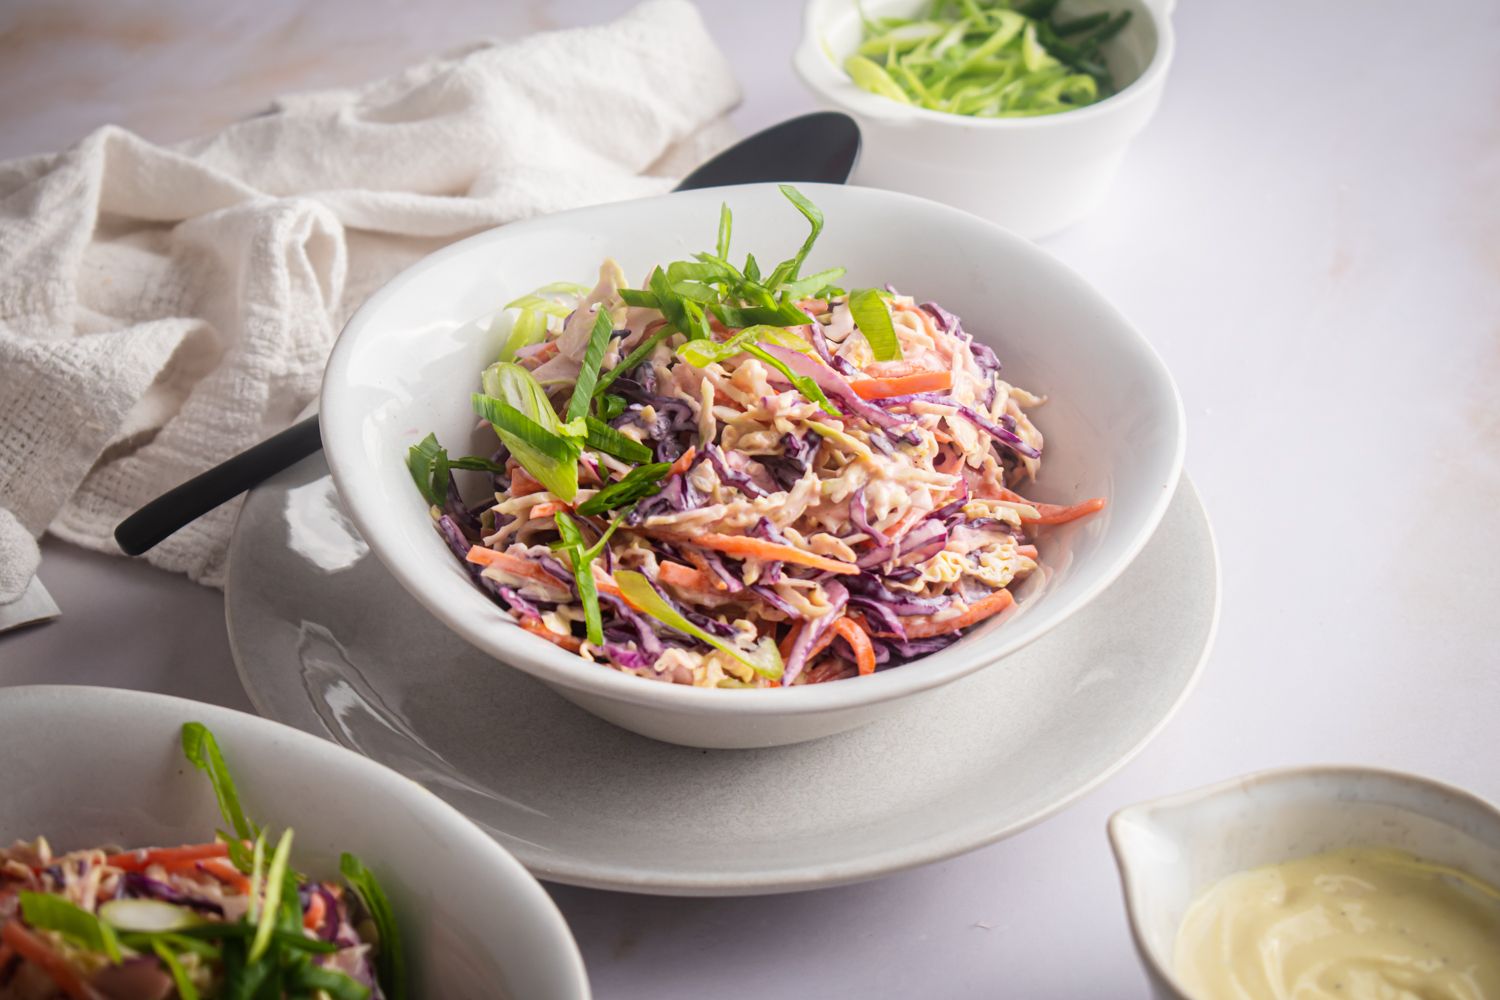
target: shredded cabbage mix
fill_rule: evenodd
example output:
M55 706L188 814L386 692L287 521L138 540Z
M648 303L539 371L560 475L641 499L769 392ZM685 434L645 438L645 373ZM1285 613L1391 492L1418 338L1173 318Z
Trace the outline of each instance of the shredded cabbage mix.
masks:
M655 268L639 290L629 287L619 265L606 260L594 287L552 285L518 301L501 360L484 372L472 405L499 435L493 455L451 458L432 436L412 447L407 460L438 530L481 588L528 631L592 661L646 678L703 687L766 687L816 683L867 674L937 651L1014 603L1009 587L1038 567L1037 531L1102 509L1102 498L1066 507L1030 502L1010 489L1038 472L1044 440L1027 412L1044 400L1002 380L998 358L943 307L886 289L841 289L842 268L801 276L802 263L823 226L822 214L791 186L781 190L812 226L799 252L765 274L752 254L739 267L729 263L731 212L723 207L716 250ZM490 475L494 494L471 506L458 494L454 469L476 470Z
M864 35L857 50L845 60L845 69L857 85L882 97L936 111L987 118L1025 117L1058 113L1095 103L1115 92L1114 82L1102 54L1102 46L1127 26L1132 12L1101 12L1063 21L1054 16L1059 0L933 0L917 17L864 19Z
M176 847L129 849L99 847L56 854L44 837L0 850L0 997L18 1000L196 1000L203 998L316 997L334 1000L405 997L399 936L388 902L376 879L354 855L344 854L340 866L346 884L309 879L290 868L291 829L274 838L246 817L214 736L199 723L187 723L181 733L186 758L210 777L228 829L211 842Z

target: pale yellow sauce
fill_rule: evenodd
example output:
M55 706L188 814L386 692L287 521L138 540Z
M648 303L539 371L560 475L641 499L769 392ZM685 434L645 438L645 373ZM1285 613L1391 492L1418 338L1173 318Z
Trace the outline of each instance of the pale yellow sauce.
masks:
M1174 961L1176 976L1195 1000L1500 1000L1500 890L1464 873L1387 849L1362 848L1337 851L1239 873L1217 882L1195 900L1185 916L1177 938Z

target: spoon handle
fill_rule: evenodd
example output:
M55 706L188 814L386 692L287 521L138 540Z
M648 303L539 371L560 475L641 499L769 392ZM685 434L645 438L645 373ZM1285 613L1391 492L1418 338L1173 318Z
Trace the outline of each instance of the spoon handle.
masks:
M314 415L301 421L178 486L148 503L118 524L114 532L115 540L125 553L132 556L142 554L185 525L320 449L321 442L318 418Z

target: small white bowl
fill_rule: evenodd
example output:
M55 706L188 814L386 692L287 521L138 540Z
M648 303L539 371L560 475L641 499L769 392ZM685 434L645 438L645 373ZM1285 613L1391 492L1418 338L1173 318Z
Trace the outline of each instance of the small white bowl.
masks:
M1500 884L1500 809L1468 792L1419 776L1359 767L1315 766L1259 772L1193 791L1125 808L1110 818L1108 832L1120 872L1131 931L1155 995L1163 1000L1192 1000L1173 975L1175 941L1187 908L1200 893L1230 874L1334 850L1362 846L1391 847L1465 872L1493 884Z
M862 38L862 18L854 0L810 0L805 10L803 36L794 58L795 70L826 106L853 115L861 129L863 144L853 183L907 192L939 200L994 221L1032 239L1057 232L1093 211L1104 199L1129 143L1146 126L1159 105L1174 51L1174 34L1169 17L1176 0L1064 0L1061 9L1070 17L1127 9L1134 15L1121 34L1104 46L1109 67L1122 89L1097 104L1057 114L1025 118L989 119L931 111L875 95L855 85L842 66ZM909 16L921 6L916 0L865 0L863 7L868 16Z
M293 862L301 871L336 879L340 851L357 854L382 882L398 918L414 997L483 998L499 995L534 1000L587 1000L590 994L582 959L563 919L550 897L514 858L452 807L414 782L351 751L280 724L231 710L163 695L95 687L39 686L0 689L0 759L5 765L4 791L0 796L0 842L46 836L55 849L69 850L105 844L133 847L189 843L208 838L222 823L208 779L184 760L179 739L182 723L199 720L213 731L226 756L247 814L259 823L295 830Z
M785 689L709 690L649 681L588 662L524 631L480 592L436 532L405 465L406 449L431 431L454 454L495 447L477 436L469 398L505 335L487 322L504 303L547 282L590 279L609 255L636 281L652 266L712 245L721 200L733 209L735 252L754 251L763 261L794 250L806 235L806 223L772 184L697 191L585 209L504 226L443 249L400 274L355 313L334 347L323 382L320 413L323 445L337 489L362 535L400 583L448 627L497 659L532 674L581 707L630 730L671 743L720 748L775 746L845 731L884 715L914 697L1001 659L1062 622L1108 586L1138 553L1158 524L1180 476L1185 435L1181 404L1169 373L1144 338L1084 280L1035 246L972 215L928 201L876 189L807 184L800 188L825 213L826 227L806 265L808 271L846 265L850 288L893 282L900 290L941 303L962 317L966 330L996 350L1010 382L1051 397L1035 416L1047 439L1040 480L1026 494L1053 503L1106 495L1110 505L1102 514L1048 532L1041 544L1043 569L1017 588L1018 608L930 657L863 678Z

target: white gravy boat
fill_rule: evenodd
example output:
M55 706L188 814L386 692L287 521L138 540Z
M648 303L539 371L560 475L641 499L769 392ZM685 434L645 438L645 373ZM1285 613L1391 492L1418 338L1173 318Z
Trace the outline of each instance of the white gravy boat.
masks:
M1346 766L1311 766L1259 772L1177 795L1127 807L1112 816L1107 828L1120 873L1129 923L1154 995L1165 1000L1192 1000L1173 975L1174 948L1179 928L1189 904L1207 887L1236 872L1347 847L1380 846L1402 850L1426 860L1457 868L1494 885L1500 885L1500 808L1460 789L1410 774Z

